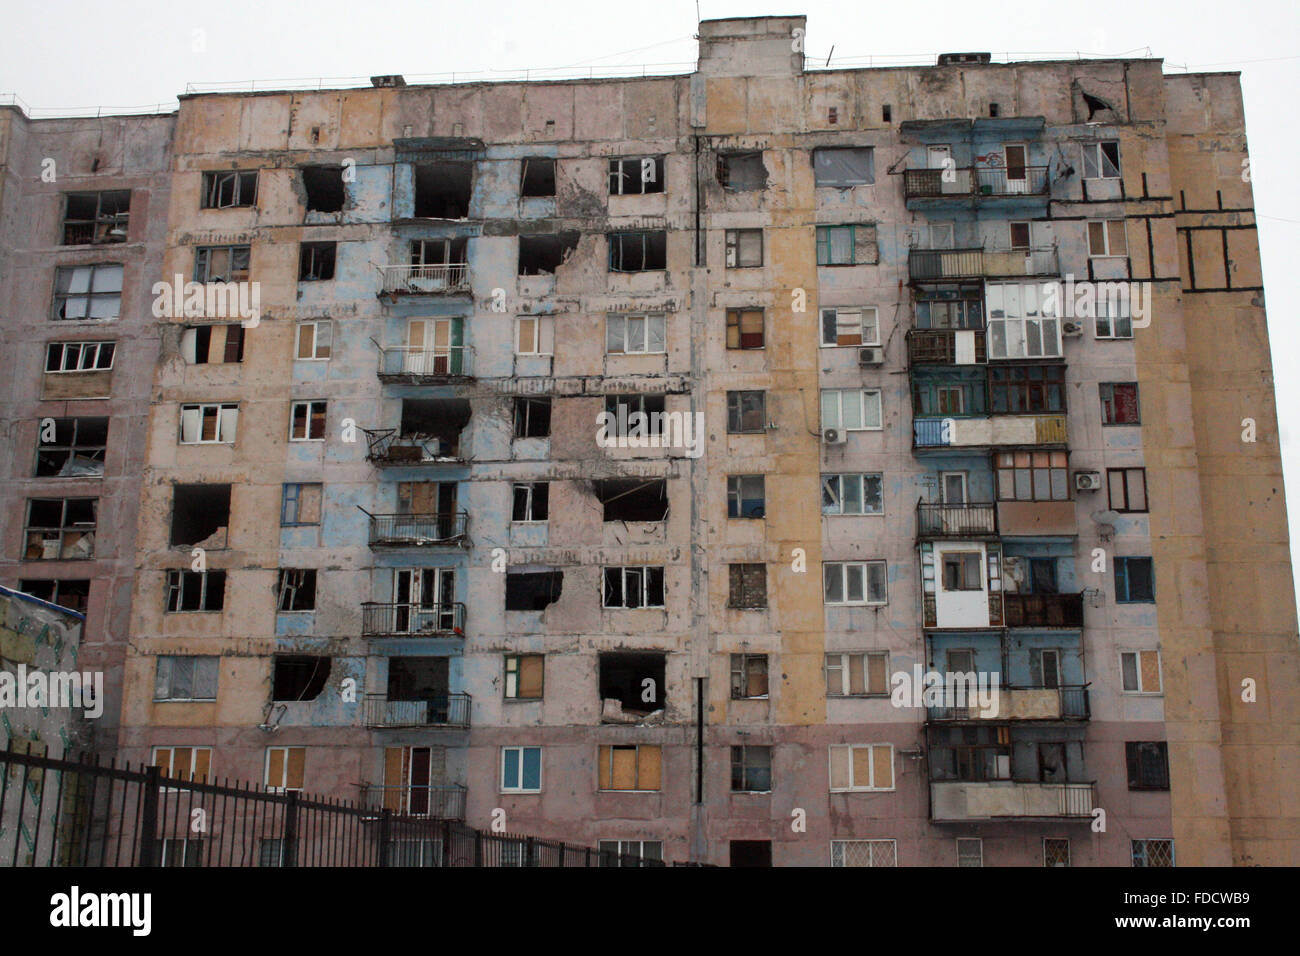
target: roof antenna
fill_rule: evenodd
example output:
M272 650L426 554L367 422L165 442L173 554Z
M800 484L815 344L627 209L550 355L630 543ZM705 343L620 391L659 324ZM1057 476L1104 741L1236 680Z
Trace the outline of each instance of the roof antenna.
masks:
M834 45L832 45L831 49L826 62L825 66L828 67L832 57L834 49Z

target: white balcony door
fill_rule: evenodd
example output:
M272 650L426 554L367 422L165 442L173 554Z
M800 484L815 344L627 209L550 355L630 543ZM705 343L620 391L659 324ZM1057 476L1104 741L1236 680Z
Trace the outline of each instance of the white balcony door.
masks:
M1004 146L1004 159L1005 163L1006 189L1007 193L1024 193L1028 191L1027 150L1024 145L1016 144L1009 144Z

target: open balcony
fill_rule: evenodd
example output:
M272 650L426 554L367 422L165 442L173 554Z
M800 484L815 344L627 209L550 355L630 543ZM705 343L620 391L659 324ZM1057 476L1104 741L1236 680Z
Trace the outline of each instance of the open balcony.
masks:
M1012 447L1064 446L1067 441L1066 416L1062 414L1042 415L1005 415L958 417L929 416L914 419L913 449Z
M1048 166L978 166L954 168L917 168L903 170L906 208L913 209L959 204L965 206L1007 200L1045 198L1049 191Z
M468 514L464 512L442 513L369 514L369 545L373 548L435 547L442 546L465 547L467 539Z
M917 538L933 538L944 539L968 537L997 537L997 508L991 503L940 503L918 502L917 509Z
M469 294L470 290L469 265L466 261L429 264L393 264L380 266L382 278L380 297Z
M362 606L362 636L368 638L403 637L464 637L465 604L458 602L436 603L387 603L365 602Z
M446 346L431 348L394 347L381 349L377 377L386 384L426 385L472 378L472 352L467 346Z
M982 329L911 329L906 334L909 366L928 366L981 365L987 362L986 343L986 332Z
M375 813L385 809L398 815L451 820L464 820L467 789L459 784L440 784L436 785L413 785L389 787L378 785L362 785L361 790L361 800L363 805Z
M1083 593L1055 594L1029 594L1003 593L1005 621L1006 627L1083 628Z
M1086 721L1090 719L1089 693L1086 684L1054 687L1003 687L998 689L998 706L990 712L964 702L962 706L946 705L927 707L927 719L932 722L1011 721Z
M909 252L909 277L912 282L929 282L987 278L1011 278L1023 276L1060 276L1059 259L1056 247L987 250L983 248L949 249L912 248Z
M471 696L463 693L430 694L421 700L390 700L384 695L368 695L363 702L363 719L366 727L374 729L422 728L431 727L466 728L470 727Z
M1008 780L988 780L984 781L930 781L931 821L956 823L1006 820L1085 821L1091 819L1094 803L1094 782L1049 783Z

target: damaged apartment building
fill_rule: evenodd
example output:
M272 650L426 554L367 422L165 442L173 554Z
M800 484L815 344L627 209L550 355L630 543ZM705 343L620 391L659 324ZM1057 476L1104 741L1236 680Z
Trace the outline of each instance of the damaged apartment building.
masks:
M119 754L178 774L235 779L669 860L733 865L1207 865L1300 862L1296 797L1270 769L1296 752L1294 602L1239 78L1230 73L1163 76L1159 60L992 63L985 53L942 56L933 66L812 70L803 62L804 17L759 17L701 22L698 69L686 76L412 86L388 75L366 89L183 95L166 139L168 174L141 210L144 180L83 170L68 184L36 186L33 146L18 173L6 174L6 230L15 189L41 219L30 227L4 570L15 585L48 566L43 548L74 547L83 514L21 504L100 479L38 465L36 415L109 414L138 401L135 502L113 509L123 608L130 579ZM257 315L150 318L144 302L77 335L87 343L120 339L113 360L146 364L96 411L35 404L62 328L53 269L117 259L99 247L75 257L60 245L57 215L72 215L68 195L131 188L130 233L160 279L257 285ZM1131 306L1075 316L1043 291L1065 280L1139 284ZM897 694L929 672L982 674L997 692L993 708ZM26 534L41 532L40 559L26 558Z

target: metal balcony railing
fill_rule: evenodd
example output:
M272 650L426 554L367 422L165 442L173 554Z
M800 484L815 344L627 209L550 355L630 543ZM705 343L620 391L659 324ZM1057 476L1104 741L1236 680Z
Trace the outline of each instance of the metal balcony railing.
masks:
M1048 191L1048 166L1025 166L1009 170L1002 167L977 167L904 169L905 200L924 199L971 199L1045 195Z
M365 726L370 728L441 727L466 728L470 727L471 696L463 693L433 694L426 698L417 700L391 700L383 695L368 695L365 699L363 717Z
M466 787L456 784L412 785L402 786L362 785L361 798L363 804L376 812L386 809L397 814L438 819L464 820L467 791Z
M988 820L1083 819L1091 817L1094 804L1095 782L1052 783L1032 781L935 781L931 780L931 820L954 822Z
M459 602L426 604L414 603L383 603L367 602L362 605L363 616L362 633L364 637L444 636L454 635L463 637L465 605Z
M1048 627L1075 628L1083 626L1083 593L1061 594L1026 594L1004 593L1006 627Z
M966 365L983 364L987 363L986 333L983 329L973 330L939 329L913 329L906 332L909 366L934 365Z
M378 376L383 381L406 381L417 383L472 376L472 353L467 346L447 346L439 348L419 348L403 347L385 348L381 350Z
M468 262L457 263L412 265L408 264L382 266L382 294L395 295L430 295L466 292L470 291Z
M370 515L370 530L369 543L371 547L392 546L418 546L463 545L467 531L468 517L466 512L449 513L381 514Z
M909 278L913 281L924 281L1047 275L1059 275L1059 258L1055 247L987 250L983 248L947 249L914 248L909 251Z
M440 462L460 462L458 445L443 437L423 434L400 435L397 428L381 429L362 429L368 441L367 460L379 466L396 466Z
M997 511L995 503L962 503L958 504L919 502L917 506L917 521L918 537L947 537L992 536L997 534Z

